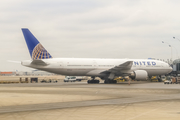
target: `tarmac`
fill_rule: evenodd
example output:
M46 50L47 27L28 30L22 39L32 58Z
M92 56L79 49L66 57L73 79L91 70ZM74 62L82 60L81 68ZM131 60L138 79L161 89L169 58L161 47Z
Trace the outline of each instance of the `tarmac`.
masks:
M83 82L67 83L62 82L54 83L29 83L7 84L0 84L0 120L97 120L162 120L179 120L180 116L180 84L173 84L165 85L161 82L162 83L137 82L133 82L130 86L127 82L115 84L88 84L82 81Z

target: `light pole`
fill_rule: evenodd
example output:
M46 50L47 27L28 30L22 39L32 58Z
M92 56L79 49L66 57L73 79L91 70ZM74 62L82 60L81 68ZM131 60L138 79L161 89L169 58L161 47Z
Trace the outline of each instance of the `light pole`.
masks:
M172 38L174 39L178 39L176 40L180 41L180 39L179 39L175 37Z
M162 43L164 43L168 44L169 47L171 47L171 58L170 62L172 63L172 58L173 60L172 55L172 47L169 43L162 41Z
M179 60L179 55L177 49L174 47L176 50L177 56ZM180 39L176 38L178 37L173 37L173 39L177 39L180 43Z

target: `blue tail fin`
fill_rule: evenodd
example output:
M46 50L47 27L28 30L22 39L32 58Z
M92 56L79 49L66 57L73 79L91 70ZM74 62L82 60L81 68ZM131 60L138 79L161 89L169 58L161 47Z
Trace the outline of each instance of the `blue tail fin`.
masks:
M28 47L29 51L30 54L32 59L34 60L35 59L48 59L53 57L47 52L47 51L41 44L28 29L24 28L22 28L22 30L24 37L26 41L26 43Z

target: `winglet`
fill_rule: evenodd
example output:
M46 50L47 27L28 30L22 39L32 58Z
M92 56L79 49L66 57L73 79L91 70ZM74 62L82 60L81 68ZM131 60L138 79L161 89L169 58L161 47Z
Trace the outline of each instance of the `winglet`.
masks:
M26 41L26 43L28 47L30 55L33 60L38 59L48 59L53 57L48 53L48 52L34 36L27 28L22 28L22 30L24 37Z

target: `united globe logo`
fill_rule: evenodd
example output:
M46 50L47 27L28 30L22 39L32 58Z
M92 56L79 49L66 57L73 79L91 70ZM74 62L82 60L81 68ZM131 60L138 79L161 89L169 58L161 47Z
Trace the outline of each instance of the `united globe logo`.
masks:
M43 46L39 43L40 44L37 44L32 53L32 57L33 61L35 59L47 59L52 58L52 57Z

